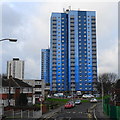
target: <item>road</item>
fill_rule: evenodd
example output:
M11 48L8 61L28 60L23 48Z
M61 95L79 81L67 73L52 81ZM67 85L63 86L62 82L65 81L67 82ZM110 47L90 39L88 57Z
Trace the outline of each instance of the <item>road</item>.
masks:
M77 119L81 120L88 119L88 120L92 118L92 115L88 112L90 109L91 108L96 105L94 104L96 103L81 103L83 104L77 105L73 108L69 109L62 109L61 112L60 112L56 114L51 118L49 119L52 120L77 120Z

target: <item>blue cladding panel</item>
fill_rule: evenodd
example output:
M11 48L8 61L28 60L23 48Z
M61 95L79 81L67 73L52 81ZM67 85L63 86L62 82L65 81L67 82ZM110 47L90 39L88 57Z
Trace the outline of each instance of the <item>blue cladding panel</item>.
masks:
M50 58L50 49L42 49L41 52L41 57L42 55L41 59L42 57L41 62L41 79L44 79L45 81L45 83L50 83L49 72L50 74L49 70L49 66L50 60L49 62Z

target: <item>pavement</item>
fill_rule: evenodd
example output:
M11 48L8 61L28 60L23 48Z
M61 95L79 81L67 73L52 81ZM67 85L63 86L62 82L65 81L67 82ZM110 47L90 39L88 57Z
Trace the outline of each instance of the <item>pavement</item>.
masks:
M64 106L62 106L60 107L55 109L49 112L42 115L38 120L42 120L46 118L50 118L56 114L60 112L64 109Z
M97 103L97 104L93 112L94 114L94 118L97 120L113 120L108 117L110 116L107 116L104 112L103 114L102 106L102 102L101 102Z

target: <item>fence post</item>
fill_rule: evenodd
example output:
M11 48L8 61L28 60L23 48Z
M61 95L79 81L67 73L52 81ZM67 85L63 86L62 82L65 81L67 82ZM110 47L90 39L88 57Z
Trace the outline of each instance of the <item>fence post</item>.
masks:
M29 117L29 109L28 111L28 119Z
M22 110L20 111L21 117L21 119L23 115L22 114Z
M13 119L15 115L14 114L14 109L13 112Z

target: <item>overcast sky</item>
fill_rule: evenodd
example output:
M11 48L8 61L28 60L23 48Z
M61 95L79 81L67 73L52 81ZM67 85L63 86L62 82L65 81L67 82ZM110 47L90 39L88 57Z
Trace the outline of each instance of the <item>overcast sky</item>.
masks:
M45 49L48 48L50 41L50 17L52 12L63 12L63 8L67 9L70 5L72 10L94 10L96 11L97 21L97 45L98 67L98 74L100 73L111 72L117 73L118 71L118 3L116 2L74 2L74 0L71 0L71 2L50 2L49 1L43 2L6 2L2 3L2 38L18 38L18 43L2 42L2 73L6 73L7 60L12 60L13 57L19 57L20 59L25 61L25 78L28 79L40 79L41 57L41 49Z

